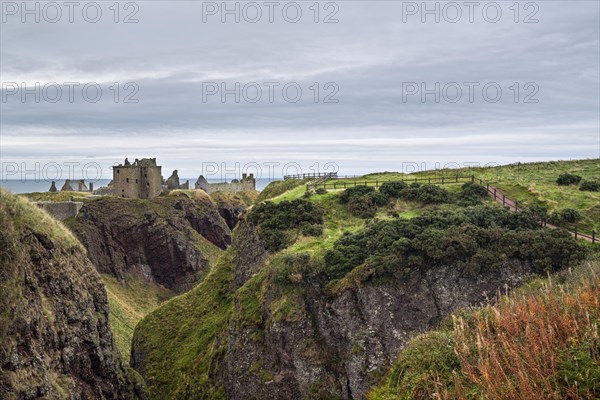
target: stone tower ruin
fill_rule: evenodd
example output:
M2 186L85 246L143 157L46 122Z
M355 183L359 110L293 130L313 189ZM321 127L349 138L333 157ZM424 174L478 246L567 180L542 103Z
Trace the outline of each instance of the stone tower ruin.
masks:
M162 181L161 166L157 166L155 158L136 159L132 165L126 158L123 164L113 167L113 172L112 191L115 196L130 198L153 198L159 196L162 190Z

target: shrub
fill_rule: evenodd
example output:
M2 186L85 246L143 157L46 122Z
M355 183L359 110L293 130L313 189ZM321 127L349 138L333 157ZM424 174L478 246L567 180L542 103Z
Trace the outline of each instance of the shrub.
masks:
M581 183L579 190L582 191L596 192L600 191L600 181L594 181L586 180Z
M577 222L581 219L581 215L578 211L574 209L566 208L561 211L561 217L564 221L572 223L576 223Z
M321 195L326 194L329 192L324 188L317 188L315 191L316 194Z
M563 173L558 177L556 181L558 185L564 186L577 184L581 181L581 177L580 176L568 173Z
M345 235L335 242L332 250L327 252L325 258L330 279L335 279L364 263L372 265L379 271L395 273L394 268L431 268L437 265L462 265L475 274L481 268L497 269L504 259L517 259L530 262L536 272L553 271L581 258L583 251L574 238L564 231L541 229L531 212L511 212L495 206L476 206L453 211L435 211L426 213L410 220L402 219L375 222L359 233Z
M370 218L374 217L377 211L378 207L386 205L389 201L389 197L380 192L375 191L374 187L360 186L355 187L344 190L340 195L339 200L340 204L347 204L347 208L352 214L361 218Z
M322 225L312 224L304 222L300 226L300 232L305 236L320 236L323 232L323 227Z
M488 195L487 189L483 186L473 183L469 182L462 185L460 194L458 196L459 203L463 205L476 205L481 203Z
M394 182L384 182L381 186L379 190L380 192L390 198L399 198L401 191L407 188L409 186L405 182L401 181Z
M426 204L445 203L450 203L451 199L450 193L445 189L439 186L433 185L424 185L417 188L417 200L421 202Z
M312 192L307 190L307 191L304 192L303 197L304 198L310 198L313 194Z
M347 204L350 200L350 199L354 197L359 197L373 192L376 190L372 187L364 186L357 186L355 187L349 188L343 191L340 195L338 200L340 204Z
M309 228L305 227L315 225L320 227L323 223L323 211L316 205L309 201L301 199L297 199L292 201L283 201L279 203L267 202L260 203L251 210L248 217L250 221L259 228L259 231L265 241L267 250L274 252L281 250L290 245L294 235L290 230L299 229L306 229L307 233L313 234L317 232L317 228L311 227Z
M349 211L354 215L360 218L373 218L376 213L378 208L376 203L371 194L368 194L357 197L352 197L349 201L347 206Z

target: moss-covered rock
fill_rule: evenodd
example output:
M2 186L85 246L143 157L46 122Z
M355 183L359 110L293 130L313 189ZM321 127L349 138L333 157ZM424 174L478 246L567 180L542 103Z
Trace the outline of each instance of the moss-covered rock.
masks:
M144 387L136 373L122 363L113 341L109 325L109 313L106 293L99 275L86 256L85 250L73 235L59 223L37 207L4 191L0 192L0 399L28 399L37 398L60 399L122 399L145 398Z

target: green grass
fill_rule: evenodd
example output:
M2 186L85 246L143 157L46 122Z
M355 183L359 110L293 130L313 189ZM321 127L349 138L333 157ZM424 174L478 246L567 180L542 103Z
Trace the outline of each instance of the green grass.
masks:
M579 225L580 229L587 232L595 231L600 232L600 192L584 192L579 190L577 186L560 186L556 184L557 177L562 173L569 172L579 175L585 180L591 180L600 178L600 159L587 160L565 161L534 163L496 167L484 169L473 169L473 173L479 178L490 182L504 191L506 195L527 206L535 204L547 206L551 212L565 208L572 208L578 210L582 215L582 220Z
M587 160L557 161L521 164L484 168L472 168L433 170L407 174L392 172L374 173L349 179L327 180L328 187L335 182L341 185L345 182L347 186L367 182L371 185L380 184L385 181L420 179L434 177L474 176L499 188L509 197L526 206L541 205L548 207L550 212L566 208L572 208L578 210L583 217L579 225L579 230L590 233L594 230L600 233L600 192L581 192L577 186L560 186L556 184L556 180L560 174L567 172L581 176L585 180L596 180L600 178L600 160L596 159ZM460 184L451 183L443 186L451 192L460 191ZM277 198L287 199L291 196L297 196L300 189L293 193L289 192Z
M109 318L110 316L111 329L118 349L124 361L128 364L131 351L131 343L133 336L134 328L141 319L159 306L158 305L174 295L171 291L161 286L151 283L145 281L141 278L130 275L126 277L124 283L119 282L115 277L105 274L101 274L102 279L106 288L110 311Z
M86 197L91 195L93 193L87 192L81 192L60 191L56 192L36 192L19 194L18 196L29 199L31 201L54 201L56 202L69 201L72 197L74 201L83 201Z
M219 368L227 345L227 321L232 308L233 293L231 287L234 276L235 254L231 249L226 251L205 279L188 293L171 299L143 319L135 329L135 339L139 351L147 355L146 364L139 369L146 379L152 398L161 399L200 398L225 399L224 389L217 380L211 379L209 375L213 368Z
M57 221L43 210L33 204L25 198L13 195L6 191L0 189L0 203L17 230L22 229L34 229L47 235L53 242L69 247L73 246L82 247L80 243L71 232L61 223Z
M306 183L310 181L309 179L302 180L288 179L290 180L276 181L272 182L263 189L257 199L257 203L258 202L274 198L282 194L295 188L301 187L305 187Z

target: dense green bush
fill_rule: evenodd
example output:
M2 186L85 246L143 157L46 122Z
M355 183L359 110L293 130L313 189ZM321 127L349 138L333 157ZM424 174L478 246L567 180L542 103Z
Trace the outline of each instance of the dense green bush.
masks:
M572 223L570 224L577 223L581 218L581 214L575 209L566 208L561 210L553 212L549 217L548 220L551 224L560 225L567 223Z
M321 195L328 193L328 191L324 188L317 188L315 191L316 194Z
M406 268L421 268L439 265L457 265L475 273L481 268L497 268L504 260L513 258L531 262L535 270L539 272L564 267L581 255L581 248L569 234L561 230L542 230L532 212L512 212L496 206L476 206L454 211L433 211L409 220L403 219L376 222L362 232L345 235L334 244L333 249L325 253L326 273L330 279L338 279L354 268L364 263L371 265L381 274L396 273Z
M347 205L349 211L354 215L360 218L373 218L378 210L378 207L373 197L374 197L375 192L357 197L351 197Z
M383 194L390 198L399 198L401 191L407 188L409 186L405 182L401 181L397 181L393 182L384 182L381 186L379 190Z
M582 191L596 192L600 191L600 181L596 181L584 180L581 184L579 190Z
M339 198L339 204L347 204L351 198L355 197L359 197L365 195L375 192L375 188L366 186L357 186L346 189L340 193Z
M458 196L458 203L462 205L476 205L481 203L488 195L487 189L483 186L473 183L469 182L462 185L461 190Z
M338 201L342 204L346 204L349 211L354 215L361 218L373 218L375 215L379 207L386 205L389 201L389 197L383 193L376 191L374 187L360 186L349 188L341 193Z
M258 227L269 251L276 252L290 245L294 235L290 230L299 229L303 234L313 236L322 234L323 212L317 205L309 201L300 199L290 201L283 201L279 203L267 202L260 203L251 210L248 217L251 222Z
M400 198L405 200L416 201L426 204L436 204L449 203L453 200L450 192L440 186L428 184L422 185L416 182L414 182L407 188L400 192Z
M581 177L580 176L568 173L563 173L558 177L556 181L558 185L564 186L577 184L581 181Z

